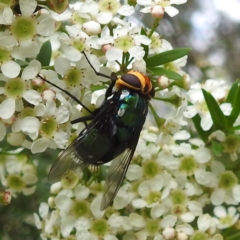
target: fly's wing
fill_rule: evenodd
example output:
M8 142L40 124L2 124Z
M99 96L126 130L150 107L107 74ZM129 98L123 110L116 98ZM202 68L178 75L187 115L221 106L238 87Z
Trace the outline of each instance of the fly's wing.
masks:
M88 128L85 128L75 140L64 150L53 164L50 170L48 177L49 180L56 179L58 179L65 174L66 174L71 170L76 171L80 169L82 169L90 165L92 165L91 164L84 161L84 159L80 159L76 151L77 148L81 145L84 140L86 135L91 134L91 133L95 128L98 123L98 122L102 120L100 118L99 121L93 122L88 125ZM94 143L94 138L93 141Z
M131 161L136 148L141 130L136 134L136 137L127 148L121 155L112 160L110 167L109 167L105 183L104 189L104 193L102 198L100 210L102 211L106 209L109 205L111 205L115 197L118 192L121 185L128 169L129 165Z
M77 155L75 150L77 146L81 143L84 138L85 137L80 137L82 138L78 138L73 142L64 150L53 164L50 170L48 177L49 180L56 179L57 179L64 175L65 174L67 174L69 170L73 170L82 169L88 165L89 164L84 163Z

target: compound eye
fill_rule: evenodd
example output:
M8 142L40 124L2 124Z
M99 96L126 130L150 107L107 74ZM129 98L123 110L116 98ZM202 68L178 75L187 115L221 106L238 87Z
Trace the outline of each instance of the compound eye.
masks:
M141 87L141 83L138 77L132 74L125 73L127 74L122 75L121 79L126 83L134 87L135 88L136 88L140 89Z

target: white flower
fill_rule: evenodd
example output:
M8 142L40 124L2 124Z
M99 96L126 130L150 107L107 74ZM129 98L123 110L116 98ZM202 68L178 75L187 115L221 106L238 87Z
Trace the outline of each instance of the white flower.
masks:
M234 207L230 207L226 210L223 206L216 206L214 209L214 215L216 216L215 221L218 229L224 229L230 227L235 224L238 220L239 218L239 213L237 213L237 209Z
M210 129L212 126L213 122L210 113L208 109L202 92L202 88L211 93L211 94L217 101L224 98L226 94L228 88L225 82L223 81L218 81L210 79L210 80L205 81L207 82L202 86L198 83L191 86L191 88L188 93L189 98L190 102L194 105L187 106L186 111L185 109L184 115L186 118L190 118L194 117L197 113L200 115L201 119L201 125L202 129L206 131ZM231 110L231 106L228 104L224 104L222 107L220 106L225 114L228 115Z
M203 232L204 232L208 230L209 230L211 234L214 234L216 230L216 223L214 218L208 214L204 214L200 216L199 217L197 221L198 227L198 229Z
M141 12L145 13L149 13L152 7L156 5L159 5L163 7L165 11L166 12L167 12L169 16L173 17L178 14L179 11L174 7L170 5L175 4L183 4L187 2L187 0L152 0L154 1L148 0L137 0L137 3L140 5L145 6L145 8L141 9Z

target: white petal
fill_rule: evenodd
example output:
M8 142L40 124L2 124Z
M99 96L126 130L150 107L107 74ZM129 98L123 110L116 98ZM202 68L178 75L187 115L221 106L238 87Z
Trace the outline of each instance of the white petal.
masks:
M137 2L139 5L148 6L146 5L151 5L152 1L150 0L137 0Z
M134 213L130 213L129 218L129 220L132 226L139 228L145 227L143 226L147 223L145 223L145 218L142 216L138 214Z
M208 114L204 114L201 119L201 126L204 131L206 131L210 129L212 127L213 123L210 113L206 113Z
M23 16L31 16L34 11L35 10L37 6L37 2L34 0L28 1L30 0L20 0L19 3L21 12Z
M11 98L7 98L7 99L3 101L0 105L0 117L3 119L7 119L9 118L14 114L15 110L15 99Z
M54 140L57 145L58 148L63 149L65 148L68 141L68 136L66 132L56 132L54 135Z
M29 91L25 91L23 95L23 98L30 103L34 105L37 105L41 103L42 102L42 98L40 94L37 91L33 90L27 90Z
M55 201L57 208L65 213L68 213L72 206L73 202L70 198L71 197L61 194L61 192L56 196Z
M9 61L5 63L3 63L1 67L2 73L6 76L10 78L14 78L18 76L20 72L21 68L18 63L15 62L11 60L12 61Z
M167 12L170 17L173 17L179 13L179 10L172 6L168 6L166 7L165 8L165 12Z
M69 48L64 49L64 53L66 57L67 58L72 61L75 62L79 61L81 59L82 55L82 53L78 50L75 48L71 46L67 47Z
M71 67L70 62L67 58L62 57L58 57L55 61L54 66L55 69L57 73L58 73L62 75L64 75L69 69Z
M87 186L83 186L80 184L74 188L74 192L76 199L85 199L89 196L90 192L89 188L85 187Z
M6 133L6 129L5 125L1 122L0 123L0 141L2 141L5 137Z
M30 58L35 57L39 53L40 49L41 46L39 42L35 41L32 41L31 39L29 40L23 41L20 43L19 50L20 54L22 54L22 56Z
M157 205L152 208L151 209L151 217L154 218L158 218L163 215L164 211L165 213L165 208L163 204L158 204L160 205Z
M85 32L90 35L95 35L100 33L101 31L101 26L98 22L94 21L90 21L83 23L83 25L82 26Z
M220 108L225 116L229 116L231 114L232 108L232 104L228 103L224 103L220 105Z
M36 183L38 179L36 175L37 174L33 174L29 173L28 174L24 174L22 178L26 184L35 184Z
M144 51L143 47L139 46L135 46L131 48L127 51L137 60L139 60L143 59L144 55L145 55L145 51Z
M144 208L147 204L147 203L144 199L138 198L140 199L134 199L132 202L133 207L137 208L138 209Z
M36 191L36 187L34 184L34 186L26 188L24 188L22 192L23 192L24 195L28 196L32 194Z
M42 217L40 218L46 219L48 215L49 211L49 207L47 203L42 202L40 205L39 210L39 215Z
M146 36L142 35L136 35L135 37L134 35L135 44L138 45L142 44L147 45L149 45L151 43L151 39Z
M112 62L116 60L118 60L122 58L122 54L123 52L119 49L115 47L112 47L108 49L106 53L106 57L108 61Z
M190 133L189 132L185 130L182 130L174 134L173 138L175 139L173 140L186 140L190 138Z
M112 20L113 16L111 12L101 12L97 14L96 19L100 24L107 24Z
M41 138L33 142L32 146L31 147L32 154L33 153L36 154L34 153L44 152L47 148L49 146L50 140L47 138Z
M69 110L66 106L62 105L58 108L58 113L56 115L56 121L60 124L67 122L69 120L69 116L70 116Z
M91 211L94 217L97 218L102 218L105 212L105 210L103 211L100 210L99 206L101 205L102 197L100 194L99 196L98 196L95 198L93 200L90 206Z
M239 184L235 186L232 191L234 199L239 202L240 202L240 185Z
M163 228L172 227L174 226L177 220L177 217L173 215L168 215L164 217L161 222L161 225Z
M195 216L190 212L186 212L188 213L183 214L180 216L181 220L187 223L188 223L192 222L195 218Z
M201 184L205 186L207 186L211 183L212 177L211 179L212 174L211 173L206 171L203 169L198 169L195 171L195 175L196 181L200 184Z
M54 34L55 28L55 22L53 18L51 18L51 16L47 14L42 14L35 20L38 22L37 27L37 33L43 36L50 36Z
M192 214L193 213L195 216L199 216L202 215L203 210L202 205L200 202L194 201L189 201L188 204L188 208Z
M197 113L197 108L193 105L189 106L188 105L186 109L183 113L184 117L189 118L190 118L194 117Z
M34 117L26 117L22 119L21 126L21 130L25 132L34 133L38 132L40 127L40 122L38 118Z
M204 147L201 147L197 149L194 156L197 162L200 163L205 163L209 161L212 157L210 150Z
M5 7L2 9L0 9L0 24L8 25L12 25L11 24L14 18L13 12L11 8L9 7ZM3 44L3 46L7 46L5 45ZM2 45L2 42L1 43Z
M36 106L35 105L34 110L36 114L36 116L43 116L43 115L45 111L45 105L44 104L40 104Z
M227 214L226 209L222 206L216 206L214 209L214 215L220 218L225 217Z
M203 214L205 215L201 215L198 219L197 221L198 227L198 229L203 232L204 232L209 228L211 224L212 218L209 214Z
M42 227L42 226L39 216L35 213L33 214L34 220L34 222L37 228L37 229L41 229Z
M146 7L140 10L140 12L145 13L149 13L151 9L151 6L147 6L149 7Z
M211 199L211 203L214 205L220 205L224 202L225 192L224 190L217 188L219 189L215 189L212 193L210 199Z
M24 68L21 76L22 79L27 80L34 78L37 74L39 69L38 68L37 66L29 66L31 65L27 66L28 67Z
M131 164L129 167L129 168L126 174L126 178L130 181L136 180L141 178L143 173L142 169L139 165L135 164Z
M61 232L64 238L68 238L74 226L74 225L76 218L73 216L66 216L62 218L61 228Z
M118 13L123 16L129 16L133 14L134 12L134 7L129 5L125 5L121 6L118 10Z
M177 5L186 3L188 1L186 0L171 0L171 4L177 4Z

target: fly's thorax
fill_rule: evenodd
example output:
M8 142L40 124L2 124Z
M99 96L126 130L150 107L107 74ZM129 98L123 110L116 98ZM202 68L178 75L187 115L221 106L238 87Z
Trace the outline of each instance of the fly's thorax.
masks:
M148 103L146 99L140 95L134 92L124 89L121 92L120 98L119 107L117 115L120 120L122 125L123 125L127 128L142 128L143 125L148 111Z

